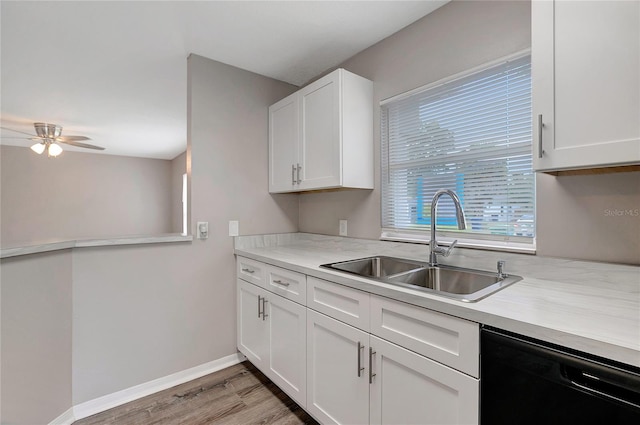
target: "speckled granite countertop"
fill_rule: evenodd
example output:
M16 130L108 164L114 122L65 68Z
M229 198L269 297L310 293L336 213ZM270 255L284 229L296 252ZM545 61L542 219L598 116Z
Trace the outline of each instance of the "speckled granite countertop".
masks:
M554 343L635 366L640 367L640 267L581 261L458 248L447 258L440 260L443 264L494 271L497 260L506 260L505 272L522 276L522 280L475 303L463 302L353 276L318 267L322 264L377 255L385 255L427 261L428 247L424 245L378 241L297 233L287 234L237 237L235 241L235 253L239 255L365 291Z

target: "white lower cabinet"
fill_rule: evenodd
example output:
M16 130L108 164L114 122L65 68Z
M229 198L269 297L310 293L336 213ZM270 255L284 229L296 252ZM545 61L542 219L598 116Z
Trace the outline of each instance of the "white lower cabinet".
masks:
M263 267L246 262L245 268L265 271L265 276L272 274L284 283L268 286L270 292L247 281L256 279L257 272L239 275L237 292L238 312L238 348L260 370L310 414L323 424L377 424L463 425L479 424L479 324L304 275L290 275L264 263ZM303 305L285 297L303 300ZM287 292L296 283L298 289Z
M247 358L252 363L257 367L263 371L267 364L268 346L269 340L267 322L261 318L262 304L262 298L267 292L254 285L239 279L237 281L237 342L238 348Z
M457 424L477 424L479 416L479 381L453 369L372 335L369 343L374 353L371 357L371 367L374 374L370 390L370 424L376 424L434 425Z
M308 396L307 411L323 424L369 424L369 366L368 362L369 334L312 310L308 310L307 317L307 374Z
M306 402L306 308L296 303L262 289L242 280L237 280L238 321L237 328L237 341L238 349L259 369L304 409Z
M319 313L308 309L307 320L307 352L308 396L307 411L323 424L408 424L425 425L478 424L479 412L479 380L413 352Z

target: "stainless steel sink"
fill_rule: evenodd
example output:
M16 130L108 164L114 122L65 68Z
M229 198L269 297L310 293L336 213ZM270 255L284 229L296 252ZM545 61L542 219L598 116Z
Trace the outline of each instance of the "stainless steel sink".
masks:
M323 267L348 273L382 282L456 299L467 302L475 302L497 291L522 279L520 276L510 275L500 275L496 272L492 272L441 265L431 267L426 263L398 258L378 256L322 265Z
M425 266L419 262L383 256L377 256L323 265L325 267L365 277L378 278L382 278L406 272L412 270L416 270Z
M387 282L393 284L421 290L427 290L464 301L476 301L522 279L520 276L506 275L501 278L495 273L440 265L436 267L428 267L389 278Z

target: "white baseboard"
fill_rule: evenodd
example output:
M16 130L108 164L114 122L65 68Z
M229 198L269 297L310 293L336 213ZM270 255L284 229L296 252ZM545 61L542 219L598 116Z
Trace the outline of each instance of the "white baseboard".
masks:
M52 421L47 425L71 425L75 420L73 408L74 407L70 408Z
M198 366L141 384L110 394L79 404L73 407L73 417L77 420L82 419L132 401L169 388L226 368L246 360L246 357L240 353L236 353ZM55 425L64 424L56 422ZM54 425L53 421L50 425Z

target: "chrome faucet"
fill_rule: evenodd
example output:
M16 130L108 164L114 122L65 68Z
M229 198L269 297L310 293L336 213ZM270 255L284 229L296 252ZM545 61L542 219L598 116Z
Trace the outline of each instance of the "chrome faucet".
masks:
M429 265L432 266L437 266L437 255L442 255L446 258L455 246L458 240L456 240L447 248L438 246L436 239L436 223L437 205L440 197L445 194L449 195L452 199L454 203L456 211L456 218L459 231L466 229L465 216L459 198L454 191L446 189L441 189L436 192L432 200L431 207L431 235L429 244L430 248Z

